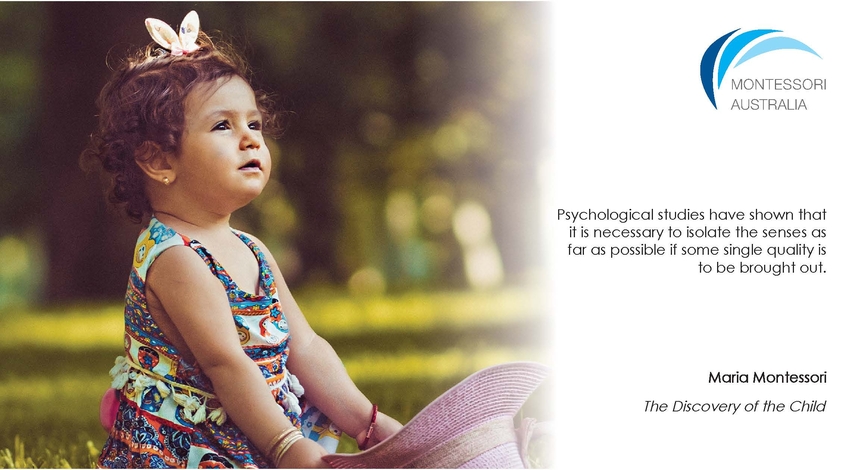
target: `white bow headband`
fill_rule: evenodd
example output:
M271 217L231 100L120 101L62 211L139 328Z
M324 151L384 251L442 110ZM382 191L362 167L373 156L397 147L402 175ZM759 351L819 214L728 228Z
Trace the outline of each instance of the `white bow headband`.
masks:
M146 18L145 24L153 40L176 56L183 55L196 51L200 48L196 42L200 30L198 14L193 10L186 15L180 27L180 31L179 35L167 24L160 20L152 18Z

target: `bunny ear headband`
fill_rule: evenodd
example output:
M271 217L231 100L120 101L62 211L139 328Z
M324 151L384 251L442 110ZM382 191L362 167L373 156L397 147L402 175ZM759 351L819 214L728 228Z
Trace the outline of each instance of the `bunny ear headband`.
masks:
M196 42L200 30L198 14L193 10L186 15L180 27L180 31L179 35L167 24L160 20L152 18L146 18L145 24L153 40L176 56L183 55L196 51L200 48Z

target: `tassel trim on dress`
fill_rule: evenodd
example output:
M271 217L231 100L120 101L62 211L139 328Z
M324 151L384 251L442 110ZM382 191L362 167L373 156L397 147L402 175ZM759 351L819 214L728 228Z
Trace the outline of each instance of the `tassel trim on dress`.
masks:
M222 407L215 408L208 412L207 401L216 398L214 394L199 389L188 385L177 383L151 371L142 368L124 356L118 356L113 367L109 372L113 379L111 387L119 391L128 385L127 393L136 400L141 392L154 385L163 397L170 395L177 404L182 407L183 417L189 421L196 424L209 420L218 425L222 425L227 419L227 415ZM286 377L278 386L283 386L284 382L288 383L285 393L283 408L300 416L301 410L298 399L305 393L296 376L287 370Z

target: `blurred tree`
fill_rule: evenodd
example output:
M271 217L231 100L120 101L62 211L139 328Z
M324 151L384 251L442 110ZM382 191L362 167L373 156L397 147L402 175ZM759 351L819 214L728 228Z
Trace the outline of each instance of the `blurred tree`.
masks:
M137 230L104 205L101 185L96 177L87 178L78 165L78 158L96 124L95 99L109 72L104 61L113 45L137 41L138 34L130 33L147 11L143 4L132 3L120 4L52 2L45 4L45 23L40 31L43 36L39 118L29 146L39 158L33 196L42 212L41 220L48 256L47 301L93 298L118 298L125 287L130 265L128 253Z
M37 159L24 143L34 141L26 137L36 114L35 104L39 85L39 54L43 40L39 32L43 19L43 9L38 5L21 3L1 2L0 7L0 81L0 179L0 235L25 226L34 216L31 187L35 179L34 171L37 167Z

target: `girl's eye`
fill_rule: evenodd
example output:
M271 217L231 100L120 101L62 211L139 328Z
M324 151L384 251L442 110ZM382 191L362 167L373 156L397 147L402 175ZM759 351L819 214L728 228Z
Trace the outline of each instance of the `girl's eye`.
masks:
M250 123L249 122L249 127L253 130L262 130L262 123L259 121L254 121Z
M226 130L230 127L228 121L222 121L214 125L213 130Z

